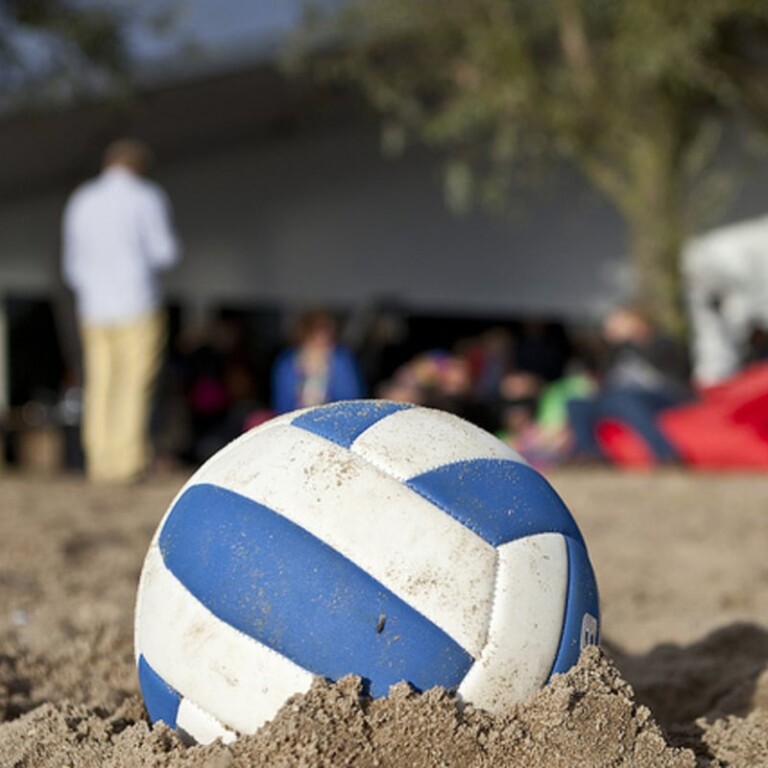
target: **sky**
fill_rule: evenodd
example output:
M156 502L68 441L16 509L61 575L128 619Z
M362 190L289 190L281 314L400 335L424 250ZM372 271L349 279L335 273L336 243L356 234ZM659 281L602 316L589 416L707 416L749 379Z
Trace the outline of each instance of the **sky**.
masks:
M129 38L131 48L139 73L149 79L198 74L202 71L223 69L269 57L301 20L306 0L141 0L140 4L134 1L129 6L135 10L139 7L139 22L132 26ZM154 32L151 18L158 10L168 12L169 21L160 31ZM340 4L339 0L312 0L313 5L326 7ZM124 0L112 0L120 5Z

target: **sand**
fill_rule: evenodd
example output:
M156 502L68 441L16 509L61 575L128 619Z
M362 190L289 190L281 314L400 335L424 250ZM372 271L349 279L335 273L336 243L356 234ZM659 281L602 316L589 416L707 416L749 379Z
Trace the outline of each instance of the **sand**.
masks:
M400 684L385 699L372 701L361 695L359 681L351 676L333 684L318 680L308 695L293 698L263 730L231 745L187 746L166 726L150 727L141 700L134 670L132 640L133 602L142 559L159 518L186 477L172 474L133 488L91 488L78 478L7 475L1 477L0 598L0 768L115 766L125 767L336 766L628 766L653 768L707 766L768 766L768 478L755 475L701 475L673 470L635 475L592 470L554 472L550 479L574 513L585 536L600 585L604 646L584 652L578 666L526 701L498 717L461 705L444 689L417 694Z

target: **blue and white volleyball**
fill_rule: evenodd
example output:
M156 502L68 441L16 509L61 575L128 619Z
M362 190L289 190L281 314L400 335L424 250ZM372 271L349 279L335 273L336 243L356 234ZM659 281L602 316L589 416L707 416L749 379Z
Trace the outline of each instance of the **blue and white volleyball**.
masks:
M349 674L359 675L373 698L386 695L393 684L405 680L420 692L439 685L454 690L461 700L495 713L523 699L574 664L584 645L598 642L598 595L584 540L568 508L545 479L499 439L452 414L390 401L344 401L280 416L241 436L206 462L181 489L160 524L145 559L138 592L135 631L136 654L141 691L152 721L163 721L202 743L252 733L272 718L290 696L309 690L314 675L334 680Z

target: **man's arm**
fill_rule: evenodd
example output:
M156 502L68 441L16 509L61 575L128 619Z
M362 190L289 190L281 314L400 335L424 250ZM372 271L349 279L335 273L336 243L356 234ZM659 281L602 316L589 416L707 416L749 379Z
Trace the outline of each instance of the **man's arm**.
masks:
M174 265L180 257L180 248L173 224L170 201L162 190L154 186L149 188L142 212L142 238L145 252L152 267L159 269L166 269Z

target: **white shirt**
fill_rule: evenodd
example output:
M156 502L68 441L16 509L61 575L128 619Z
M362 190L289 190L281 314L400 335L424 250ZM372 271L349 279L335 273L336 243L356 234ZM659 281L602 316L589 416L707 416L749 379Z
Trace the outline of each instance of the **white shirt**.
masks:
M63 261L62 268L64 281L75 293L79 315L85 322L95 324L117 324L134 319L155 309L161 301L157 272L175 264L179 257L179 246L171 221L170 206L165 194L158 186L119 166L113 166L74 191L65 208L62 225Z

